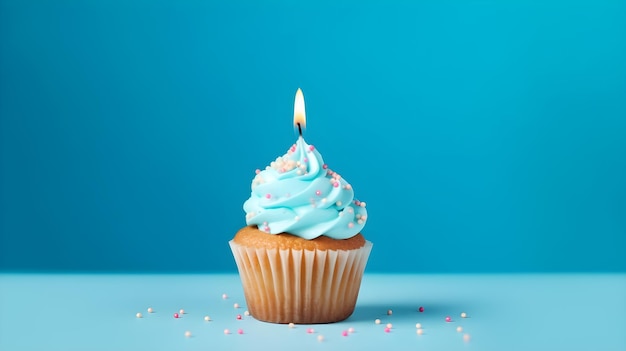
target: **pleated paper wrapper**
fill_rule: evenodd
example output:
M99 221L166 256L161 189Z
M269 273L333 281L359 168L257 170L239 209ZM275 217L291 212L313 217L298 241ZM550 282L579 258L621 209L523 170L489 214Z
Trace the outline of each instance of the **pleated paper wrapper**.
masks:
M258 320L275 323L315 324L337 322L348 318L354 311L364 270L373 245L368 240L362 248L350 250L310 250L254 248L236 244L231 239L229 243L236 261L243 287L248 309L251 315Z

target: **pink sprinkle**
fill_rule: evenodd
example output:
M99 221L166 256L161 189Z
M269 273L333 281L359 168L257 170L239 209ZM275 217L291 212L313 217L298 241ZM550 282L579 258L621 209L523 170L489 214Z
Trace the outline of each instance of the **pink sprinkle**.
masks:
M419 312L424 312L424 307L419 307L418 311L419 309Z
M316 190L315 194L319 196L321 195L321 191L320 190Z
M308 158L304 158L303 160L304 162L308 162Z
M314 333L314 329L313 328L309 328L305 331L310 334L313 333Z
M290 150L291 152L295 152L296 148L296 145L295 144L291 146Z
M270 195L269 193L264 196L268 199L272 198L271 197L271 193Z
M351 228L355 227L354 226L354 223L350 222L349 224L348 222L348 227Z
M309 151L313 151L314 150L314 146L312 145L309 146Z
M339 188L339 183L337 182L336 181L333 185L333 187L337 188L338 186Z
M388 333L391 331L391 328L387 327L386 326L384 330L387 334Z
M224 334L227 334L225 335L229 334L230 334L230 333L229 329L225 329L224 332Z
M329 168L328 167L328 165L327 164L323 164L322 168L325 169Z
M178 313L174 313L173 316L175 318L179 318L179 314Z
M271 229L267 226L265 226L264 229L264 231L269 232L270 230Z
M342 336L348 336L348 331L344 330L343 332L342 330Z
M237 333L238 331L238 334L243 334L244 333L242 329L238 329Z
M262 171L260 169L256 169L255 172L255 174L258 174Z
M451 317L447 316L445 319L446 322L451 322Z
M237 320L241 320L242 318L243 317L239 314L237 314L236 318Z
M360 201L356 200L354 202L355 205L360 206Z

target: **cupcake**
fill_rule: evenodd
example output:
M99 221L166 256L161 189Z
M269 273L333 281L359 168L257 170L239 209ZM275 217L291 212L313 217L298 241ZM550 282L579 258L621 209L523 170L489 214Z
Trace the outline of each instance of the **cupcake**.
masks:
M301 136L285 155L279 157L262 171L258 171L252 183L251 197L244 203L247 226L240 229L229 243L238 268L249 312L258 320L275 323L315 324L337 322L348 318L354 311L363 274L372 246L360 233L367 219L366 204L355 199L352 187L338 174L327 167L317 149L310 145Z

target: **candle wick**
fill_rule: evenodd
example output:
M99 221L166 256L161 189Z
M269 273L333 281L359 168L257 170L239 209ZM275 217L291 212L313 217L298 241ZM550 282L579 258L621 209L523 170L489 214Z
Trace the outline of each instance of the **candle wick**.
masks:
M299 136L302 137L302 130L301 125L298 121L297 125L298 127Z

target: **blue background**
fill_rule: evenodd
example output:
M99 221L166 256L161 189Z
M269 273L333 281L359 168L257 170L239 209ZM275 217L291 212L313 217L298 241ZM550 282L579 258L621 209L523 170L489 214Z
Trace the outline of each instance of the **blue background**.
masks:
M226 243L245 222L242 207L255 171L286 151L296 138L292 125L294 93L299 86L304 90L308 115L307 141L319 149L328 164L353 184L358 197L368 203L369 219L363 234L375 244L367 269L371 272L626 272L626 3L622 1L465 1L459 0L399 2L327 1L273 1L262 4L252 1L0 1L0 9L0 269L5 271L234 272L236 268Z

